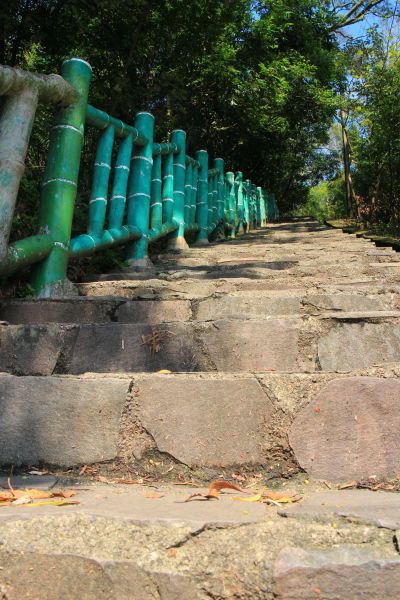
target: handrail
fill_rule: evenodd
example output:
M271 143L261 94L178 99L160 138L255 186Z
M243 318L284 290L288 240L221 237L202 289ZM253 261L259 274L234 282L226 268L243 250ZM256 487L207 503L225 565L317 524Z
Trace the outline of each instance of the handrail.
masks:
M216 157L210 165L207 150L198 150L192 158L186 152L186 133L179 129L173 131L169 140L161 143L154 141L154 116L147 112L138 112L132 126L87 103L92 69L84 59L73 58L63 62L61 75L41 75L7 67L0 67L0 95L6 95L0 126L0 274L8 274L33 264L32 281L37 297L54 297L67 295L72 287L66 276L68 262L71 258L90 255L104 249L125 244L129 268L136 270L151 265L148 253L149 244L163 237L167 237L169 250L179 252L188 248L188 238L194 246L208 244L210 236L219 233L229 239L277 218L278 214L275 197L243 178L242 172L225 172L224 160ZM11 225L35 113L39 101L57 103L58 109L50 134L50 145L42 185L41 199L38 213L39 229L37 234L9 244ZM70 239L85 130L89 125L99 131L88 210L87 230Z

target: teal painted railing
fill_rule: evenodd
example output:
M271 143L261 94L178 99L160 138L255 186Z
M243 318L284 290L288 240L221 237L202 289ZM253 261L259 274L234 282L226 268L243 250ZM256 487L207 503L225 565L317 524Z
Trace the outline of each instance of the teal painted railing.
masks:
M207 150L198 150L193 158L186 153L186 133L179 129L173 131L167 143L154 142L154 118L149 112L138 112L133 125L129 125L88 104L89 87L92 74L90 65L82 59L72 58L63 63L61 75L39 75L8 67L0 66L0 95L5 96L0 123L0 274L8 274L33 264L32 281L37 297L53 297L67 295L71 286L66 277L68 262L71 258L87 255L122 244L126 246L127 266L132 269L141 269L149 265L148 248L152 242L166 236L170 251L182 251L188 247L185 236L195 237L194 246L208 244L210 235L218 231L229 239L276 219L278 214L275 198L244 178L242 173L225 172L224 160L216 157L210 165ZM50 144L42 185L40 205L38 209L39 230L37 234L9 244L9 240L14 211L36 109L39 101L56 104L58 108L50 134ZM78 185L78 175L86 127L92 127L100 131L94 166L86 232L70 239Z

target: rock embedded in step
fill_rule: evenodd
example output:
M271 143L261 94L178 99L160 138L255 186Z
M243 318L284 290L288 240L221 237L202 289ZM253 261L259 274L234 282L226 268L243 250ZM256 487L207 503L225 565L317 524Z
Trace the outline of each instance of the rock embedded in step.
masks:
M331 371L346 372L360 368L400 362L400 325L391 323L375 323L362 322L358 323L342 323L333 327L326 336L322 337L318 343L318 355L322 371Z
M115 314L116 320L121 323L152 323L156 324L165 322L188 321L191 316L191 310L190 301L180 300L147 300L145 301L128 301L124 303L117 309Z
M0 464L28 465L37 464L42 462L54 465L70 466L114 459L117 455L118 434L121 415L130 381L126 379L87 379L44 377L17 377L0 374Z
M218 320L214 322L205 324L199 332L204 345L216 367L220 371L294 371L301 370L299 351L299 336L302 323L301 319L294 318L282 319L277 318L268 320L251 320L247 321L233 320Z
M274 569L274 596L278 600L397 600L400 596L400 558L393 549L391 554L387 549L374 549L340 546L340 548L325 550L316 549L308 550L296 547L288 547L281 550L275 562Z
M42 325L12 325L0 327L1 342L0 347L0 371L14 373L20 375L50 375L54 370L62 350L67 332L57 324L44 324Z
M262 448L266 432L266 426L273 412L273 406L257 381L250 377L238 379L232 378L216 379L210 378L188 379L181 376L160 376L156 378L144 378L136 380L140 401L138 409L138 417L142 425L153 437L158 449L171 455L177 460L190 466L209 467L235 465L259 465L266 461Z
M352 377L330 381L309 404L301 409L296 416L289 432L289 442L301 467L314 477L331 481L340 481L359 480L374 475L381 478L397 476L400 472L400 379L388 378Z

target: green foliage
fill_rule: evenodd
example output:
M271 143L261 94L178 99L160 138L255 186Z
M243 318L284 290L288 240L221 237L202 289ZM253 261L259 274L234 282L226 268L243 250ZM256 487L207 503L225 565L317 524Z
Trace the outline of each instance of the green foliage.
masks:
M90 102L131 123L137 110L149 109L155 114L157 127L156 138L162 139L176 126L187 130L190 151L206 146L212 156L223 155L229 169L241 168L247 176L275 193L283 210L297 199L306 196L309 183L305 171L315 148L323 142L337 104L335 89L340 74L337 68L337 44L329 29L334 19L325 0L266 0L259 2L248 0L192 0L188 6L187 0L90 0L11 0L2 8L4 28L0 32L0 62L45 72L58 71L60 63L67 56L78 55L92 63L94 74ZM45 147L42 139L33 138L34 151L30 158L30 173L34 182L40 176L32 167L43 162ZM90 179L89 164L84 157L81 196L86 201ZM45 137L45 125L38 122L41 138Z
M308 197L304 205L296 210L292 211L292 214L298 216L311 216L322 223L328 219L345 217L345 205L344 182L342 177L329 181L322 181L309 189Z

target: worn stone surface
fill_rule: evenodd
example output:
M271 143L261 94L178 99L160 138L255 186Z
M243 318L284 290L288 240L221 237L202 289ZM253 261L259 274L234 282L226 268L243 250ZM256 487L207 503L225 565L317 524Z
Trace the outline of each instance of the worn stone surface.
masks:
M390 303L387 299L379 296L371 297L365 295L345 294L321 294L315 295L311 294L303 299L303 303L311 309L315 309L318 311L330 310L350 312L376 311L383 310L391 309Z
M190 302L181 300L163 301L155 301L149 300L147 301L138 301L134 302L130 301L122 304L116 311L115 316L115 320L122 323L152 323L156 324L164 322L187 321L191 318L191 309Z
M330 480L357 480L374 475L381 477L397 476L400 472L400 438L398 434L400 423L400 379L385 379L354 377L331 381L314 400L300 410L296 416L289 432L289 442L301 466L314 477Z
M0 404L2 417L0 423L0 463L5 464L36 464L41 461L57 465L74 465L112 459L117 453L119 423L128 388L129 381L112 379L96 380L82 380L70 378L32 377L16 377L3 374L0 378Z
M271 403L259 384L254 378L232 379L189 379L185 381L172 377L160 378L142 379L137 382L138 408L138 416L142 426L152 435L159 451L166 452L185 464L192 466L225 466L241 464L255 465L264 463L263 443L267 424L273 411Z
M79 505L60 508L48 507L8 507L2 510L0 517L0 532L3 550L0 556L0 584L13 594L13 584L23 600L24 584L28 580L31 590L54 589L58 593L75 589L69 579L80 577L91 579L86 589L82 583L82 590L90 600L98 597L99 581L107 592L123 598L129 588L139 600L145 591L152 594L156 583L161 599L172 600L182 597L219 598L270 600L276 597L276 585L281 583L280 572L274 564L279 553L286 547L304 547L310 554L319 556L313 563L334 565L341 560L348 568L376 560L381 565L396 564L400 559L393 543L393 532L368 526L338 522L336 526L293 519L283 519L276 514L276 507L235 501L231 498L244 495L236 492L221 494L220 500L183 502L187 494L198 491L191 487L157 488L162 498L145 497L145 493L154 493L155 489L97 485L91 490L78 490ZM163 510L168 501L174 516L166 519ZM338 548L336 555L324 553L331 546ZM151 506L142 516L138 507ZM64 588L58 582L58 572L64 579ZM228 521L233 510L238 520ZM391 573L384 570L379 573L385 577ZM72 563L66 563L63 559L69 556ZM128 565L132 571L123 576ZM382 582L378 577L376 590ZM148 519L149 509L154 516Z
M203 363L203 354L197 346L194 332L190 325L177 323L163 324L152 327L145 324L126 324L113 323L97 326L85 325L81 326L73 351L70 364L66 371L75 374L87 372L110 372L157 371L163 369L168 369L175 372L180 371L208 370L207 365ZM158 334L153 345L150 338L154 334Z
M400 495L395 493L380 491L375 492L361 489L348 489L343 490L332 490L315 493L306 498L300 503L285 507L278 512L284 516L331 522L341 517L347 518L354 522L373 524L379 527L384 527L395 531L400 529Z
M60 355L66 333L65 331L56 325L48 324L49 325L17 326L0 326L0 371L15 373L21 375L31 374L46 375L53 373Z
M244 298L232 296L224 296L226 297L215 299L208 299L199 303L196 314L196 318L201 321L220 319L261 319L269 316L284 315L292 315L300 313L300 297L264 298Z
M318 341L318 355L321 368L325 371L350 371L361 367L400 362L400 325L388 323L344 323L336 326L325 336Z
M219 320L205 326L199 332L202 340L210 356L218 371L266 371L270 370L289 371L299 370L298 343L301 319L276 319L257 321Z
M101 485L87 482L82 490L80 485L75 487L76 497L81 504L67 508L68 514L100 517L107 519L129 520L137 524L147 525L158 522L170 525L184 523L186 528L196 530L203 527L234 526L259 522L265 519L266 507L260 503L246 503L231 500L238 497L246 498L246 494L233 490L225 490L220 496L220 500L184 502L190 494L201 492L205 493L207 489L192 486L156 485L149 487L142 485ZM30 519L50 517L54 514L54 507L44 506L24 507L24 517ZM0 531L2 519L19 521L21 517L21 508L11 506L0 514ZM157 493L160 497L152 498L151 493Z
M100 300L93 301L89 300L76 298L67 300L9 300L0 302L0 319L5 320L12 324L34 324L57 323L98 323L110 321L110 315L113 310L113 302Z
M278 600L309 600L316 598L323 600L376 600L380 599L391 600L397 600L400 594L400 556L384 559L376 552L372 550L341 546L330 550L309 550L297 547L286 548L281 551L274 565L275 594Z

